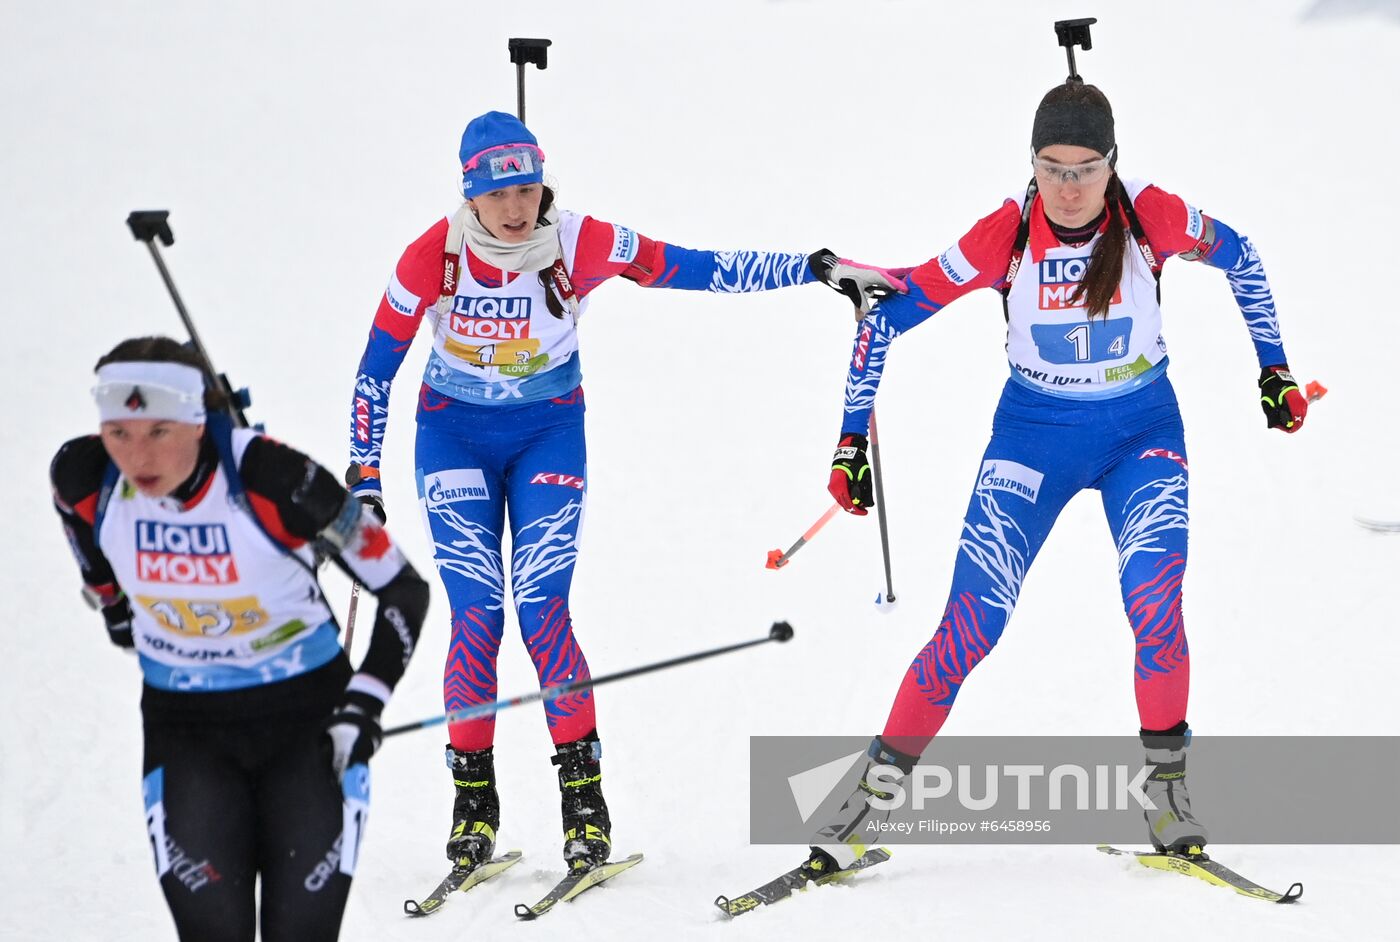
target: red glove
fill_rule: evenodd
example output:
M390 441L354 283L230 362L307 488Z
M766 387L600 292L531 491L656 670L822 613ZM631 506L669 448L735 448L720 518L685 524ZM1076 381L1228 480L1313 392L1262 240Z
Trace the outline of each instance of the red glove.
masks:
M869 507L873 505L873 490L871 472L866 453L867 439L864 435L848 433L843 435L834 454L828 486L828 490L839 505L846 511L855 515L866 515Z
M1260 400L1269 428L1278 428L1289 433L1297 432L1302 426L1308 410L1308 402L1293 377L1286 364L1265 367L1258 382L1261 396Z

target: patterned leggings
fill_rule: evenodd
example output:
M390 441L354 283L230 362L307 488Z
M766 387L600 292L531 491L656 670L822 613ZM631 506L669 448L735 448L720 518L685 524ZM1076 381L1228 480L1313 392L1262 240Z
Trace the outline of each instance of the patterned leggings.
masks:
M506 586L501 536L507 510L511 527L511 592L524 642L535 665L542 690L590 677L587 664L573 634L568 601L586 498L584 403L581 387L564 397L516 405L478 406L445 397L424 386L420 394L416 448L418 493L439 573L451 601L452 634L444 676L444 706L449 713L497 700L496 661L504 631ZM573 742L595 729L594 701L590 690L548 701L544 709L554 744ZM477 751L493 744L495 715L449 724L450 744L460 751Z
M918 755L942 726L967 675L994 647L1012 614L1027 571L1065 504L1084 487L1100 490L1107 521L1117 543L1122 601L1137 642L1133 678L1142 728L1164 731L1185 719L1189 681L1189 659L1182 615L1181 588L1186 565L1188 474L1180 415L1172 388L1164 376L1142 389L1117 398L1084 401L1046 395L1010 380L1004 390L963 525L950 594L941 623L906 672L882 736L899 750Z

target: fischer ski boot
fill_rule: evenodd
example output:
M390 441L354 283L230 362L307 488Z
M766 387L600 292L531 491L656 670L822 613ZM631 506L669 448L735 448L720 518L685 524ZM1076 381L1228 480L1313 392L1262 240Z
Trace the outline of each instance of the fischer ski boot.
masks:
M1141 790L1155 808L1143 810L1151 842L1158 851L1186 854L1199 853L1208 841L1208 831L1192 814L1186 780L1186 751L1190 738L1189 726L1183 721L1173 728L1163 731L1140 730L1140 737L1146 752L1146 764L1154 768Z
M456 791L453 808L453 827L446 849L447 858L457 867L472 869L492 859L500 816L499 801L495 783L493 747L474 752L458 752L449 744L446 749L447 765L452 771Z
M819 829L810 848L812 852L805 867L817 876L848 868L874 846L876 838L866 829L870 821L888 819L891 811L874 809L867 803L871 796L889 800L894 795L871 783L872 770L881 766L893 766L899 773L892 781L887 771L875 780L884 785L900 782L910 774L919 757L896 751L876 736L868 749L866 766L855 789L828 823Z
M609 813L601 788L601 745L594 730L575 742L556 745L556 754L550 761L558 767L564 840L563 854L566 865L571 869L590 868L607 861L611 850Z

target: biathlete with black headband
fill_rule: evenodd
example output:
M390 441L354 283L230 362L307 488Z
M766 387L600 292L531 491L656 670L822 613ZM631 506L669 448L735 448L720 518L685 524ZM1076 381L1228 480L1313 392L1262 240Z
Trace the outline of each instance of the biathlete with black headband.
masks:
M1136 639L1134 685L1142 740L1154 772L1143 790L1159 811L1146 813L1151 842L1159 848L1183 850L1205 846L1208 834L1191 811L1185 771L1189 659L1180 595L1187 557L1188 466L1179 409L1168 376L1157 283L1163 260L1175 255L1224 270L1258 357L1260 396L1268 427L1294 433L1302 427L1308 405L1287 367L1273 296L1258 254L1247 237L1146 181L1120 179L1112 109L1100 89L1072 79L1046 93L1036 112L1031 138L1034 178L1027 192L1008 199L945 252L910 273L907 292L881 301L860 325L846 383L844 420L828 488L845 510L863 515L872 502L866 450L869 419L890 343L958 298L978 288L996 288L1005 298L1011 371L993 421L992 435L976 474L942 621L906 672L883 731L871 744L871 762L908 771L941 728L967 675L993 649L1013 611L1027 572L1066 502L1086 487L1098 490L1117 546L1123 606ZM859 789L816 838L809 864L818 870L847 865L863 851L871 811Z
M429 588L400 553L379 521L328 472L309 458L250 429L233 429L206 385L199 355L168 337L125 340L97 362L96 400L101 433L72 439L60 448L50 468L54 499L90 597L101 609L112 643L136 651L143 677L144 801L158 877L181 940L252 940L259 925L266 940L332 940L338 936L368 804L368 761L382 739L378 718L408 662L427 610ZM328 556L379 598L367 655L353 671L316 578L315 551Z

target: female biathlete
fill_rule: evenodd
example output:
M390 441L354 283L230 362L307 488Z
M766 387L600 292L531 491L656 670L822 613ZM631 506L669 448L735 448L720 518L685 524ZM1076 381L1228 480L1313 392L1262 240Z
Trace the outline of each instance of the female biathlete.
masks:
M451 639L444 676L444 702L448 713L496 701L496 659L503 636L506 578L501 536L507 511L511 529L510 587L522 635L543 689L589 678L588 667L573 633L568 599L587 487L578 323L596 287L618 275L639 285L730 293L761 291L821 280L863 304L897 286L894 276L838 259L824 250L811 254L695 251L652 240L630 229L556 208L552 190L543 183L544 155L532 133L512 115L490 111L467 124L460 146L462 206L449 218L438 221L404 251L379 305L357 376L352 412L350 485L354 494L383 510L379 472L391 382L424 318L432 324L432 346L419 395L415 474L437 566L451 601ZM610 818L603 798L593 695L587 690L549 701L546 710L561 790L565 861L570 868L594 866L610 855ZM447 857L458 867L474 867L491 856L500 819L493 755L494 717L450 723L446 758L456 789Z
M144 680L142 699L146 819L161 886L181 939L252 941L259 920L265 940L332 940L338 936L368 800L368 761L381 740L378 717L409 660L426 611L429 587L405 560L380 523L323 468L290 447L230 424L206 386L199 356L168 337L125 340L98 362L95 389L101 431L63 444L50 467L55 500L90 597L101 609L112 643L136 650ZM353 672L316 578L314 552L324 553L378 596L378 609L366 657ZM255 886L261 880L260 921Z
M1294 432L1301 428L1308 406L1288 370L1272 295L1259 256L1247 237L1148 182L1119 178L1111 104L1096 87L1072 80L1045 94L1035 116L1031 140L1034 179L1025 195L1009 199L938 257L911 271L907 293L885 299L860 323L846 385L844 423L828 482L831 493L848 512L864 515L872 501L865 433L890 342L974 288L995 288L1005 296L1011 375L1003 391L963 525L950 593L941 622L904 677L883 732L871 745L871 761L908 771L942 725L967 674L992 650L1011 616L1027 571L1066 502L1085 487L1098 490L1117 545L1122 599L1136 642L1134 677L1142 740L1154 771L1144 791L1159 811L1147 813L1151 840L1159 848L1179 850L1205 845L1208 833L1192 815L1185 776L1189 660L1181 608L1181 587L1186 564L1188 471L1181 416L1169 381L1157 283L1163 259L1176 255L1224 270L1258 355L1260 396L1269 427ZM860 790L814 841L812 867L844 866L861 853L867 809Z

